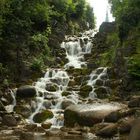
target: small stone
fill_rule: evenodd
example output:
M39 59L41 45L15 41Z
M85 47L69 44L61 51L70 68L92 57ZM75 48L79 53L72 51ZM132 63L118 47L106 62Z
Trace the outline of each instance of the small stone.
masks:
M51 101L47 101L49 100L45 101L44 101L43 105L45 108L46 109L50 109L52 104L51 105Z
M10 115L5 115L3 118L2 122L4 125L11 126L17 126L17 122L14 116Z
M116 134L117 134L118 129L116 124L111 124L107 126L97 132L96 133L97 136L104 137L111 137L115 135Z
M50 129L52 125L53 124L49 122L47 123L43 123L42 122L41 127L45 129Z
M52 92L56 92L58 90L58 86L55 84L46 84L46 90Z
M81 87L80 90L81 91L92 91L92 87L88 85L85 85Z
M25 130L26 129L29 131L33 131L37 128L37 124L28 124L25 126Z
M65 91L64 92L63 91L61 95L63 96L66 96L71 95L71 92Z

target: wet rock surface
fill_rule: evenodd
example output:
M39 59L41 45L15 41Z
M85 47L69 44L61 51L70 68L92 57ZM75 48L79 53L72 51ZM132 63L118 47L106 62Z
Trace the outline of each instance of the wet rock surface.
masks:
M102 104L98 103L100 104L87 105L89 104L83 105L74 105L70 106L67 108L66 109L64 113L65 125L68 126L73 127L77 122L79 125L86 126L93 126L94 124L102 122L106 116L110 114L110 113L116 111L114 110L118 110L122 107L117 105L116 106L112 104Z
M136 119L140 116L140 96L134 96L128 99L123 100L119 95L123 94L120 90L121 85L124 84L122 79L115 78L114 70L113 68L99 67L98 63L98 59L100 56L100 52L104 52L109 47L103 43L105 38L103 34L97 33L94 38L90 32L87 34L81 34L79 37L75 36L67 36L66 39L60 48L56 48L55 52L57 56L56 59L56 64L53 64L52 68L48 68L45 76L33 84L34 86L27 85L19 87L13 94L0 92L0 139L19 140L45 139L50 140L64 140L68 139L79 140L91 139L98 140L124 140L128 139L128 134L130 140L139 140L139 120ZM11 109L9 106L10 115L7 110L9 104L12 104ZM106 28L101 27L102 32L107 32ZM47 63L51 66L51 61ZM16 94L16 100L15 100L15 92ZM112 32L111 28L109 32ZM18 113L18 116L14 113ZM108 26L112 27L110 24Z

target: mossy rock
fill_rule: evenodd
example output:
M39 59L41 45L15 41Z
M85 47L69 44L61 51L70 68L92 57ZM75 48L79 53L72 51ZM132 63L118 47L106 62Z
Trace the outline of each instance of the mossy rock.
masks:
M53 124L49 122L47 123L43 123L42 122L41 127L45 129L50 129L52 125Z
M81 85L82 79L83 79L82 76L78 76L74 78L74 79L76 83L76 85Z
M88 75L91 73L91 70L90 70L86 68L74 68L76 69L70 68L72 69L68 69L67 72L70 74L75 76Z
M91 71L90 69L84 69L86 68L82 69L82 70L81 74L84 75L88 75L92 72Z
M41 123L48 119L54 118L52 117L54 116L52 112L48 110L44 110L44 111L38 113L33 117L33 121L36 123Z
M96 95L97 93L97 97L101 99L108 98L109 94L109 92L108 88L102 87L97 88L95 90Z
M64 92L63 91L61 95L63 96L66 96L71 95L71 92L65 91Z
M58 90L58 86L55 84L47 84L46 86L46 90L52 92L56 92Z
M81 87L80 90L81 91L92 91L92 87L89 85L85 85Z
M89 95L90 91L81 91L77 93L84 98L87 98Z
M99 79L97 79L95 85L99 86L103 86L104 82L103 80Z
M31 107L27 105L23 104L25 105L18 105L14 107L14 111L19 114L23 116L24 118L28 118L32 113Z
M72 87L76 85L76 82L74 80L70 80L68 84L68 86L72 86Z

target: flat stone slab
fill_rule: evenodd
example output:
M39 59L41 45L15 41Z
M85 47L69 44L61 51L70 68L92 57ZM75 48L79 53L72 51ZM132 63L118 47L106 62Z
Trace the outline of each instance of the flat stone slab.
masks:
M72 105L67 108L66 109L64 113L64 122L65 126L69 127L73 127L76 124L78 124L82 126L93 126L94 124L102 122L106 116L110 114L110 113L121 109L125 107L126 106L121 104L115 103L96 103L92 104L84 104Z

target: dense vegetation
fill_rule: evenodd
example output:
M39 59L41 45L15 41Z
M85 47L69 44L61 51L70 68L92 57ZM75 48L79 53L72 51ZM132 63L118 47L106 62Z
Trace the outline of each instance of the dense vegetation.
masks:
M95 25L93 10L86 2L85 0L1 0L0 3L0 78L1 76L0 82L3 83L4 81L11 82L6 79L10 80L21 81L23 76L25 77L25 73L30 70L34 70L39 71L41 70L43 66L46 66L49 59L54 59L52 55L53 49L58 46L63 39L66 34L75 34L81 31L85 30L89 28L94 28L94 23ZM87 21L90 24L87 27Z
M140 11L140 1L138 0L109 0L109 1L111 5L113 16L115 17L116 21L116 27L117 25L116 31L107 36L107 41L111 46L112 44L112 49L110 49L106 56L107 56L109 61L113 63L115 63L115 58L120 56L116 56L118 50L121 50L123 60L120 57L120 61L124 61L122 64L125 68L123 69L126 69L125 72L130 79L129 79L131 83L133 83L135 88L138 89L140 88L140 53L140 17L139 19ZM121 70L121 65L119 65L119 66Z

